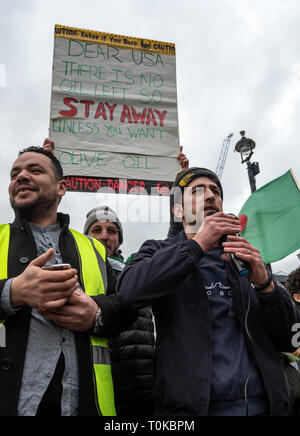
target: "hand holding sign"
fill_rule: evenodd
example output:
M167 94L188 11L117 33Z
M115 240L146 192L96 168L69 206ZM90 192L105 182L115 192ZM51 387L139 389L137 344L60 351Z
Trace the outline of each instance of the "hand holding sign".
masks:
M183 146L180 146L180 152L177 157L178 161L179 161L181 168L182 171L187 170L189 167L189 161L185 154L183 152Z
M43 149L46 151L50 152L50 153L54 154L55 144L54 146L54 141L48 138L47 137L44 141L43 145Z

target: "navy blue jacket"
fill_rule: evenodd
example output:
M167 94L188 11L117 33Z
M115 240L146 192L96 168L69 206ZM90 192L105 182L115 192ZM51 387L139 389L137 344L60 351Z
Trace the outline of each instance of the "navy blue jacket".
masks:
M187 240L185 234L182 232L175 237L162 241L149 240L143 245L135 258L124 270L119 280L118 291L122 301L137 308L152 305L156 322L157 334L155 398L157 415L204 416L208 415L210 402L212 358L211 323L208 297L205 291L201 269L198 265L204 253L195 240ZM271 415L282 416L288 414L288 395L286 387L286 380L280 358L280 351L295 351L292 345L292 326L300 321L300 315L285 289L277 283L271 294L259 294L251 285L248 278L240 278L228 263L228 279L232 290L234 310L244 334L247 346L260 371L269 402ZM249 312L246 319L246 312L249 307Z

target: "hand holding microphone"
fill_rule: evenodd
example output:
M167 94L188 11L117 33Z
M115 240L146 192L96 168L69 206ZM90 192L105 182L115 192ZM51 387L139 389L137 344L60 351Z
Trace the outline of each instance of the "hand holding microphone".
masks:
M235 254L231 252L228 252L227 254L230 260L232 265L237 273L242 277L248 275L250 270L250 265L246 262L238 258L237 258ZM241 233L242 233L247 224L247 217L245 214L238 218L234 216L236 215L230 214L231 215L235 217L239 222L241 226L242 230ZM224 250L226 252L225 248L225 244L229 244L230 240L228 239L228 235L224 235L220 240L220 245ZM234 236L240 237L240 233ZM250 248L248 250L251 252Z
M247 217L244 216L241 223L235 215L213 211L208 212L207 216L201 228L194 238L205 252L217 245L220 245L228 256L233 266L239 275L242 276L249 274L249 265L245 262L237 257L230 249L229 245L227 245L226 249L223 247L231 242L227 235L238 235L242 232L246 225Z
M212 209L207 215L199 231L195 234L193 238L200 246L204 252L209 250L221 244L224 250L224 253L228 255L233 266L239 274L245 275L249 272L250 279L257 289L261 288L268 280L269 274L263 261L259 250L254 247L244 238L239 236L247 225L247 216L241 216L238 220L236 216L214 211ZM273 281L263 292L270 292L274 286Z
M267 270L266 266L263 261L259 250L254 247L244 238L240 236L228 235L226 242L223 242L224 253L228 254L232 254L240 261L249 266L249 273L250 279L257 290L265 293L270 292L274 288L274 284L272 280L272 274Z
M192 238L200 245L204 252L209 250L218 245L221 238L225 235L234 235L239 234L242 230L240 223L237 220L235 216L229 215L222 212L217 212L213 210L209 211L202 224L199 230Z

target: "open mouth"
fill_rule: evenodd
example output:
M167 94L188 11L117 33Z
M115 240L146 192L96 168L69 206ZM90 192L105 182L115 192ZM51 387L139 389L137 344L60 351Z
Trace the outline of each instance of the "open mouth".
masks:
M205 213L207 211L211 211L218 212L218 211L216 207L208 206L210 207L205 207L204 209Z

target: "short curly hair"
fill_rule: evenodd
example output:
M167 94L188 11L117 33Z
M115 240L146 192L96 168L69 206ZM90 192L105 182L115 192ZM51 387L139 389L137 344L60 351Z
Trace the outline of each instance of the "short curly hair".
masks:
M291 273L290 274L287 278L285 285L291 296L292 296L295 294L300 294L300 267L299 267Z
M31 146L19 152L19 157L26 153L31 152L42 154L46 156L51 160L55 176L57 181L59 181L63 179L63 170L61 165L58 159L50 152L41 147L39 147Z

